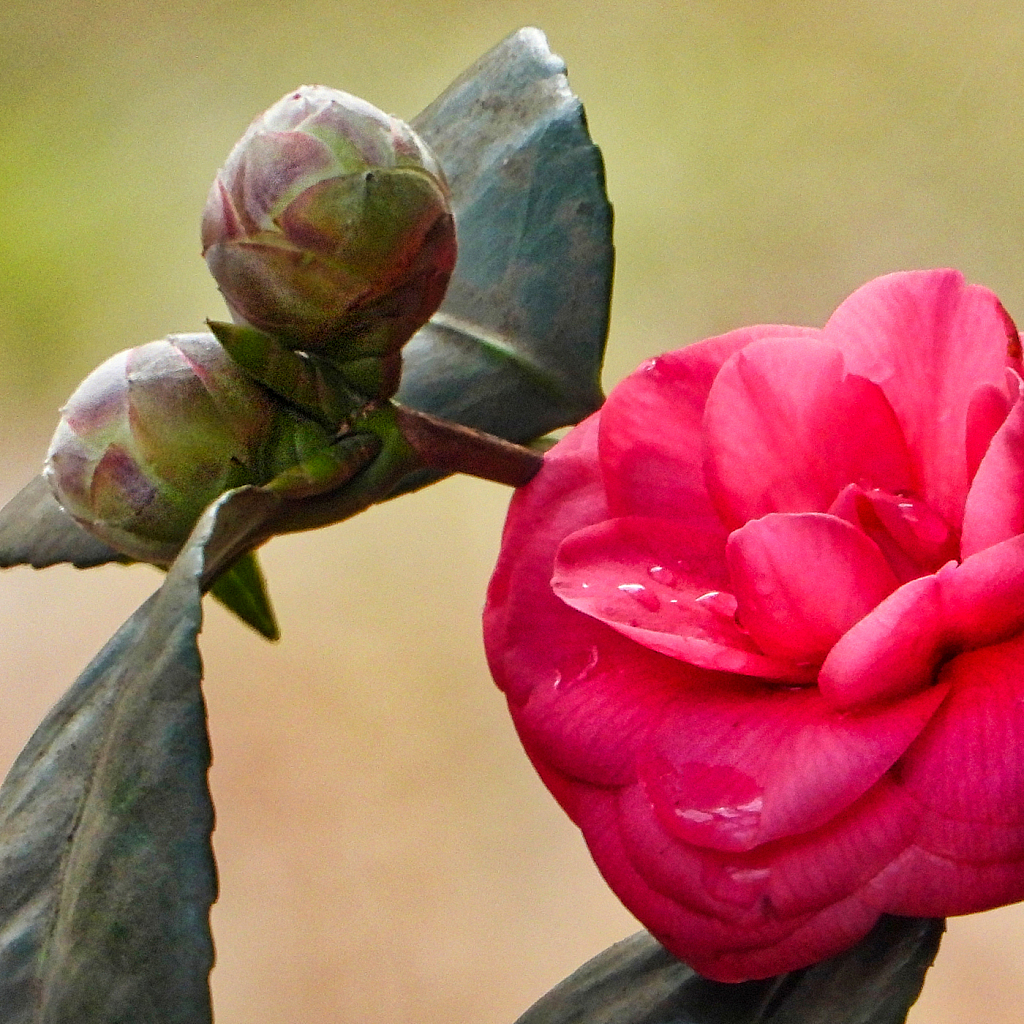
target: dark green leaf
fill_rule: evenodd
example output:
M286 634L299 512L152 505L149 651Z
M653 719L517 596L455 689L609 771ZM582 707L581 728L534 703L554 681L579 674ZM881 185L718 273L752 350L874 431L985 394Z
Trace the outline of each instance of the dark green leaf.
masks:
M611 208L606 197L602 156L589 137L582 106L569 87L563 62L549 50L543 32L528 27L513 34L478 61L412 122L439 157L451 186L460 255L440 312L407 344L399 402L518 442L581 420L601 404L600 372L608 324L613 261Z
M214 581L209 593L223 605L267 639L276 640L280 638L280 630L266 588L265 580L255 552L249 552L243 556Z
M673 957L646 932L638 933L600 953L539 1000L516 1024L901 1024L920 993L926 973L938 951L945 923L935 919L883 917L868 936L848 951L813 966L765 980L728 984L707 980Z
M0 510L0 568L26 564L38 569L69 562L77 568L87 568L115 562L130 565L134 561L112 548L80 527L57 502L43 476L35 478ZM231 568L211 588L212 595L247 624L269 639L278 639L279 631L256 555L250 555Z
M0 939L0 1000L4 1024L112 1024L118 1022L201 1024L211 1019L207 979L213 956L207 913L217 891L210 838L214 817L205 779L210 758L196 637L201 623L199 577L203 562L198 545L182 555L157 593L128 620L39 727L0 789L0 880L4 911Z
M214 958L208 916L217 888L211 842L213 811L206 782L210 758L197 638L201 623L201 590L251 545L252 533L280 507L280 499L253 487L229 492L205 513L157 592L119 630L37 729L0 789L0 1018L4 1024L201 1024L212 1021L207 977Z

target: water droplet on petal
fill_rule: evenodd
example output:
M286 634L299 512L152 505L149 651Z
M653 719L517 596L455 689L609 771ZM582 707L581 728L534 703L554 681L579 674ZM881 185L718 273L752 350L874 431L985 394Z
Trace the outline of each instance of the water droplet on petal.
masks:
M695 602L699 605L718 614L731 618L735 616L738 606L735 596L726 592L716 591L709 591L696 598Z
M555 673L556 677L554 683L555 688L565 688L585 681L593 674L597 667L599 659L598 647L592 644L586 651L576 651L573 656L562 663L560 670Z
M725 864L709 864L702 873L702 880L704 887L710 895L717 899L742 908L751 907L766 895L766 891L771 877L771 869L767 867L743 867Z
M648 568L648 573L651 578L667 587L672 588L677 587L680 582L679 574L667 567L660 565L655 565Z
M756 844L763 808L763 790L752 777L728 765L711 765L696 763L672 764L667 758L659 757L641 768L643 785L663 825L687 842L713 849L739 851L751 849Z
M591 646L590 648L588 660L581 670L576 674L572 681L575 682L582 682L589 678L596 668L599 660L598 650L596 646Z
M652 612L657 611L660 607L661 602L657 595L650 591L642 584L620 584L617 589L627 594L634 599L645 609Z

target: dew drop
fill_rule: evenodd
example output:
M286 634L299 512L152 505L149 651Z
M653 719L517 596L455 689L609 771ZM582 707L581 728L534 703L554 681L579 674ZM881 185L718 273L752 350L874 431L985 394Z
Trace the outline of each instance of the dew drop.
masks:
M735 865L708 862L702 874L702 881L706 890L715 898L738 907L747 908L751 907L765 896L771 877L771 869L767 867L739 867Z
M645 609L652 612L657 611L660 607L661 603L657 595L650 591L642 584L619 584L618 589L627 594L639 603Z
M738 606L737 600L734 595L719 591L710 591L695 598L695 603L709 610L726 617L731 618L735 616Z
M569 659L568 663L563 663L560 670L555 672L554 688L567 687L586 681L596 669L599 661L599 654L597 646L592 645L585 651L578 651Z
M680 582L679 574L667 567L660 565L653 565L648 569L648 573L651 578L657 582L671 588L677 587Z
M749 850L755 845L764 808L763 790L752 777L728 765L710 765L693 762L676 764L658 756L640 769L641 780L656 812L667 828L685 841L720 850Z

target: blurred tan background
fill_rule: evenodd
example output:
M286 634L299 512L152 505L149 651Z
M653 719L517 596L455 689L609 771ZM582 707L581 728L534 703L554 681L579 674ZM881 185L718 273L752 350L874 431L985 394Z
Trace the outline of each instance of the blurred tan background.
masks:
M319 82L350 90L399 115L412 116L483 51L523 24L538 24L565 59L606 157L619 259L606 383L610 386L649 354L748 322L821 323L846 294L873 275L897 269L951 264L999 292L1010 312L1024 322L1023 8L1018 3L786 0L592 0L588 5L510 1L240 0L71 1L46 9L26 0L6 0L0 9L0 501L36 472L63 399L105 355L224 314L199 254L198 221L210 178L250 119L297 83ZM264 553L285 639L270 647L212 608L204 630L222 897L213 914L219 957L213 980L218 1024L321 1024L369 1019L450 1024L507 1024L584 959L637 928L596 877L579 838L532 775L485 669L477 619L508 496L499 486L456 479L326 532L274 541ZM52 701L158 580L150 569L12 571L0 577L0 767L6 768ZM1024 999L1024 908L955 920L912 1023L1017 1022Z

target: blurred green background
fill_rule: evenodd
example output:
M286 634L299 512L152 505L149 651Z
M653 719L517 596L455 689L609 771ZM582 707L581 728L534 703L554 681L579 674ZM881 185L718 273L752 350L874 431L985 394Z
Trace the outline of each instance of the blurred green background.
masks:
M565 60L605 156L616 221L618 269L606 379L609 386L652 353L750 322L822 323L841 298L870 277L896 269L952 265L997 291L1012 315L1024 322L1024 137L1019 110L1024 83L1024 8L1012 2L593 0L585 5L502 0L291 2L77 0L49 6L5 0L0 17L0 422L4 443L0 501L36 472L62 400L105 355L223 315L223 306L199 256L198 221L211 177L251 118L298 83L333 84L409 118L482 52L521 25L538 24ZM581 961L637 927L598 880L578 836L531 774L485 669L477 619L509 495L496 485L454 479L329 531L275 541L264 551L285 640L270 647L212 608L204 631L223 897L213 913L219 960L213 977L218 1024L303 1024L370 1019L471 1024L510 1021ZM118 624L157 584L152 570L14 571L0 577L0 765L8 765L42 714ZM955 920L912 1024L1019 1021L1024 992L1022 908Z

